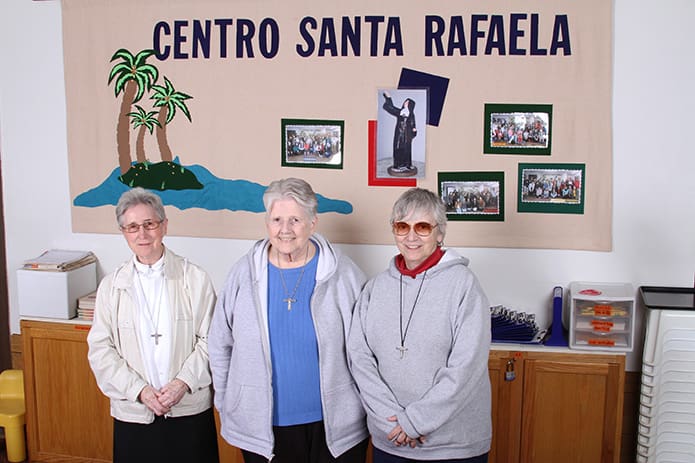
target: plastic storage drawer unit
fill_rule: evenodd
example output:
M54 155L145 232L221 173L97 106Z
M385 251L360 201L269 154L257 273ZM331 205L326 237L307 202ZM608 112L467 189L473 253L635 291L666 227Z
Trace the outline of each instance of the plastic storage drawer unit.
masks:
M574 282L570 285L570 338L569 347L573 349L622 351L627 352L632 351L634 339L635 300L633 285L626 283L602 283Z

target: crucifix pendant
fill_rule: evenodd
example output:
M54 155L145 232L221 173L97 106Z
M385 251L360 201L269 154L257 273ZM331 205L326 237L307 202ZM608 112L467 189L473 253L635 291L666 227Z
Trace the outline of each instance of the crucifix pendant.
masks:
M289 297L285 299L282 301L287 303L287 310L290 311L291 311L293 302L297 302L295 301L297 300Z
M402 345L395 348L399 351L400 351L400 358L403 359L406 351L408 350L408 348Z
M153 337L155 341L155 345L158 345L158 341L159 337L160 337L164 336L156 332L152 334L151 337Z

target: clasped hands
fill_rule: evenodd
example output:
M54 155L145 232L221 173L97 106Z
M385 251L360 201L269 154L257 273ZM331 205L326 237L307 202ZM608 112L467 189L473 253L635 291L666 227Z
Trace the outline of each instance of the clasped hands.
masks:
M172 407L179 403L185 394L189 389L188 385L180 379L174 379L159 390L150 385L145 386L139 394L139 400L144 404L158 416L168 414Z
M413 448L425 442L425 436L420 436L415 438L409 437L398 423L391 431L387 436L388 440L393 442L397 446L409 446ZM397 422L397 418L395 415L388 418L388 421L393 422Z

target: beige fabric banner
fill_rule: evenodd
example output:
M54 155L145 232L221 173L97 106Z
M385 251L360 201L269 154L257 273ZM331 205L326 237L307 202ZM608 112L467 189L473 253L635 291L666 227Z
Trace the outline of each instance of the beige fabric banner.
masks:
M318 231L334 242L393 244L388 221L392 204L405 189L403 180L441 193L439 173L475 182L477 172L503 174L503 213L453 210L445 242L448 246L610 250L612 193L611 89L612 77L612 3L603 0L510 2L499 0L406 2L391 0L341 2L298 1L62 0L72 221L74 232L117 233L113 209L120 193L149 175L160 175L150 187L162 195L170 221L171 235L251 239L265 236L261 199L262 189L275 179L292 176L307 179L321 197ZM413 165L421 167L413 178L387 175L386 182L369 181L370 121L381 120L384 89L392 89L394 106L402 107L397 95L410 87L427 88L426 115L415 122L423 148L413 148ZM521 129L514 141L502 142L509 150L495 148L486 129L486 104L509 108L552 107L545 149L514 150L520 144L533 145ZM581 197L564 201L551 190L520 202L520 164L532 164L536 185L545 171L559 179L563 166L582 166ZM320 148L295 153L289 143L307 130ZM393 128L377 127L378 135L393 138ZM513 121L514 109L501 115Z

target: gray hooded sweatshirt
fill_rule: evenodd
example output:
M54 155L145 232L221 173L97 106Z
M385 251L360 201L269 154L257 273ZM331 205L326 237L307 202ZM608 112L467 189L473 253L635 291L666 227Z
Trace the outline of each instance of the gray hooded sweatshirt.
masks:
M351 368L367 413L368 426L374 446L387 453L417 460L436 460L469 458L489 452L491 439L491 395L487 364L491 338L489 303L475 276L466 266L469 260L448 249L441 260L433 267L413 278L400 274L393 260L387 270L370 280L365 287L356 306L348 346ZM398 423L409 437L425 436L424 442L416 447L397 446L386 437ZM387 421L394 415L398 422Z
M267 315L267 259L269 243L267 239L256 243L247 255L234 265L218 298L208 339L208 349L215 393L214 403L221 420L221 435L229 444L272 459L274 440L272 428L273 399L272 370ZM318 233L310 237L320 250L314 291L311 301L311 311L318 343L320 376L321 399L327 446L334 456L340 455L368 437L365 416L354 381L348 368L346 354L346 342L355 302L367 278L348 256L343 255Z

